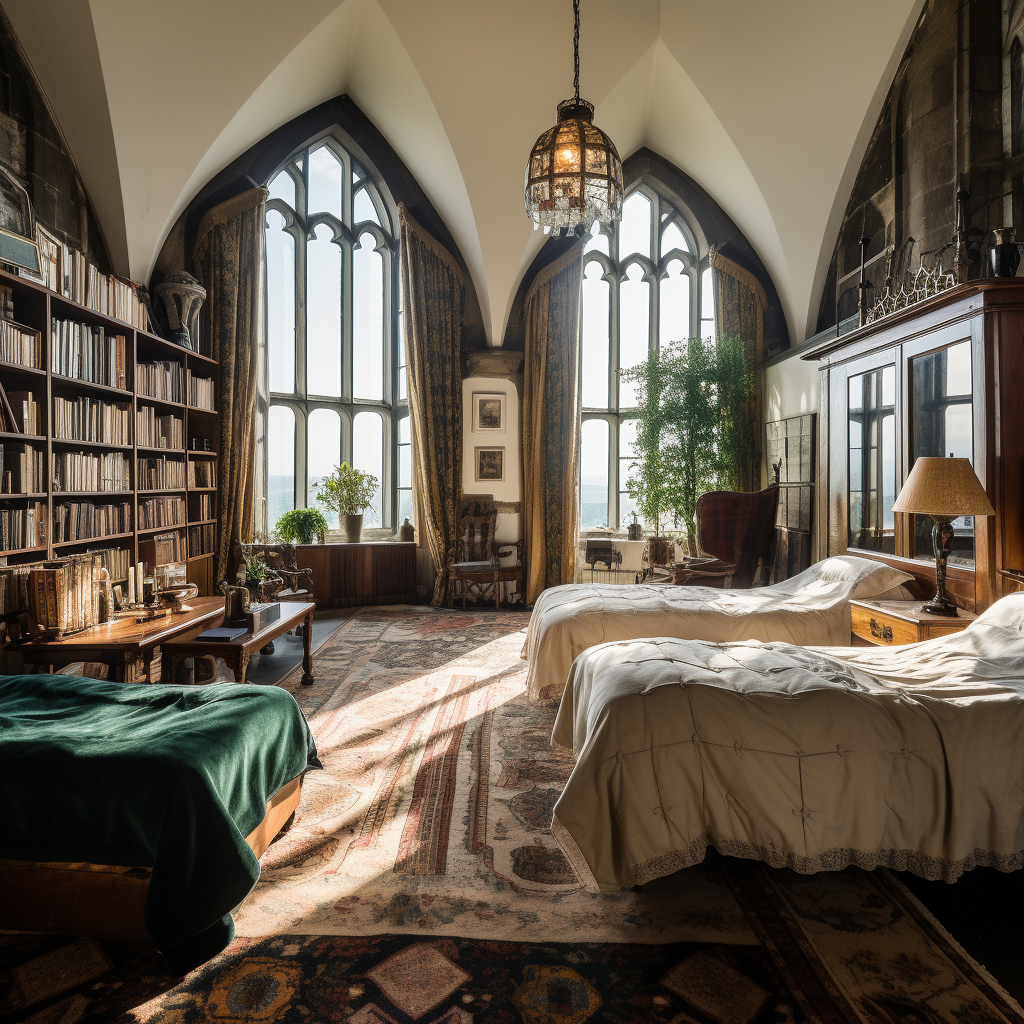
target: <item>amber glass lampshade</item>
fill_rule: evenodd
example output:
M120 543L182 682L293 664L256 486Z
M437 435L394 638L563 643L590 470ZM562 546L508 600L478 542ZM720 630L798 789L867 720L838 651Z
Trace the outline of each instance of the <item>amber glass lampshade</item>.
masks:
M585 100L575 98L558 104L556 125L541 135L532 149L526 173L525 196L527 211L533 218L535 226L548 229L571 228L580 224L591 225L595 220L608 224L621 218L623 187L621 162L615 147L607 135L592 123L594 107Z
M927 514L933 521L932 537L936 566L936 593L931 602L923 606L923 610L932 614L957 616L956 606L945 593L946 565L954 533L951 521L963 515L980 516L994 515L995 511L969 460L964 458L919 457L893 506L893 512Z

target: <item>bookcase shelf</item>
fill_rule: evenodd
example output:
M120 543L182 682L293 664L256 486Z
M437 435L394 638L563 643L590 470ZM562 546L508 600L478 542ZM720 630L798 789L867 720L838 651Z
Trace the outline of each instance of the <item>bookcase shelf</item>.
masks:
M181 497L186 515L198 513L200 500L212 501L212 512L217 513L216 499L200 498L215 493L215 487L182 487L150 490L138 487L137 458L164 457L179 464L204 459L216 469L219 450L210 451L67 439L54 437L54 398L88 396L127 408L134 439L138 409L147 405L180 420L186 447L193 438L205 439L215 446L219 444L218 412L136 393L138 363L174 361L197 377L217 379L217 361L208 355L194 352L108 315L102 314L28 279L0 270L0 284L13 290L15 322L41 334L41 369L0 361L0 382L7 391L31 392L38 407L38 434L0 431L0 445L28 444L45 454L46 491L0 495L0 513L25 507L19 503L38 502L45 517L47 543L0 551L0 564L22 564L89 547L127 549L130 564L140 560L140 540L162 532L180 531L185 555L187 526L210 526L215 518L171 525L138 529L139 504L159 496ZM51 321L72 322L102 328L107 336L124 336L124 389L80 380L52 372L55 337L51 328ZM132 489L113 491L60 491L53 486L53 457L75 449L99 457L120 451L130 464ZM55 509L71 501L99 505L128 503L133 529L125 532L70 541L53 541ZM201 593L213 593L212 554L188 558L189 577L200 586Z

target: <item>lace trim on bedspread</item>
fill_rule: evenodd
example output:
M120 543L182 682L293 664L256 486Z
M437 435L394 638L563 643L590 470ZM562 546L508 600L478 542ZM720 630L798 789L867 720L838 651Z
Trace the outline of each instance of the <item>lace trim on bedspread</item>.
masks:
M790 869L803 874L811 874L822 871L840 871L852 864L868 871L882 866L899 871L907 871L926 879L953 882L975 867L993 867L1006 873L1024 868L1024 850L1009 855L978 849L965 858L951 861L907 849L882 849L871 852L846 848L834 848L814 857L801 856L781 850L730 839L715 839L705 832L685 850L674 851L633 866L623 887L643 884L702 862L709 845L724 855L760 860L773 867Z

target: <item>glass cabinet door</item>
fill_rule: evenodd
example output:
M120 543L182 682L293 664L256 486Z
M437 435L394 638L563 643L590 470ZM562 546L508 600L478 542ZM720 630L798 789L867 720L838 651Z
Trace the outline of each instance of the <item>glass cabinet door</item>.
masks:
M896 443L895 420L896 384L895 365L887 365L848 378L848 548L895 553L895 518L892 509L896 494Z
M972 362L970 340L964 340L948 347L909 359L910 389L910 449L912 461L922 456L974 458ZM974 517L962 517L953 521L954 535L949 564L973 565L975 560ZM932 522L927 516L913 516L914 558L933 559L931 536Z

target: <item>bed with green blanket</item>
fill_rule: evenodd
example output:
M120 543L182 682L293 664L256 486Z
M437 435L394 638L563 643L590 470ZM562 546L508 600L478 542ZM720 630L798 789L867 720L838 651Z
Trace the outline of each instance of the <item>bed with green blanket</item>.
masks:
M153 868L144 910L147 931L174 974L185 973L223 949L234 935L231 911L248 894L260 875L259 862L244 838L263 820L269 797L311 768L321 768L307 723L291 695L281 688L222 684L199 687L118 683L63 675L0 676L0 858L24 861L85 862Z

